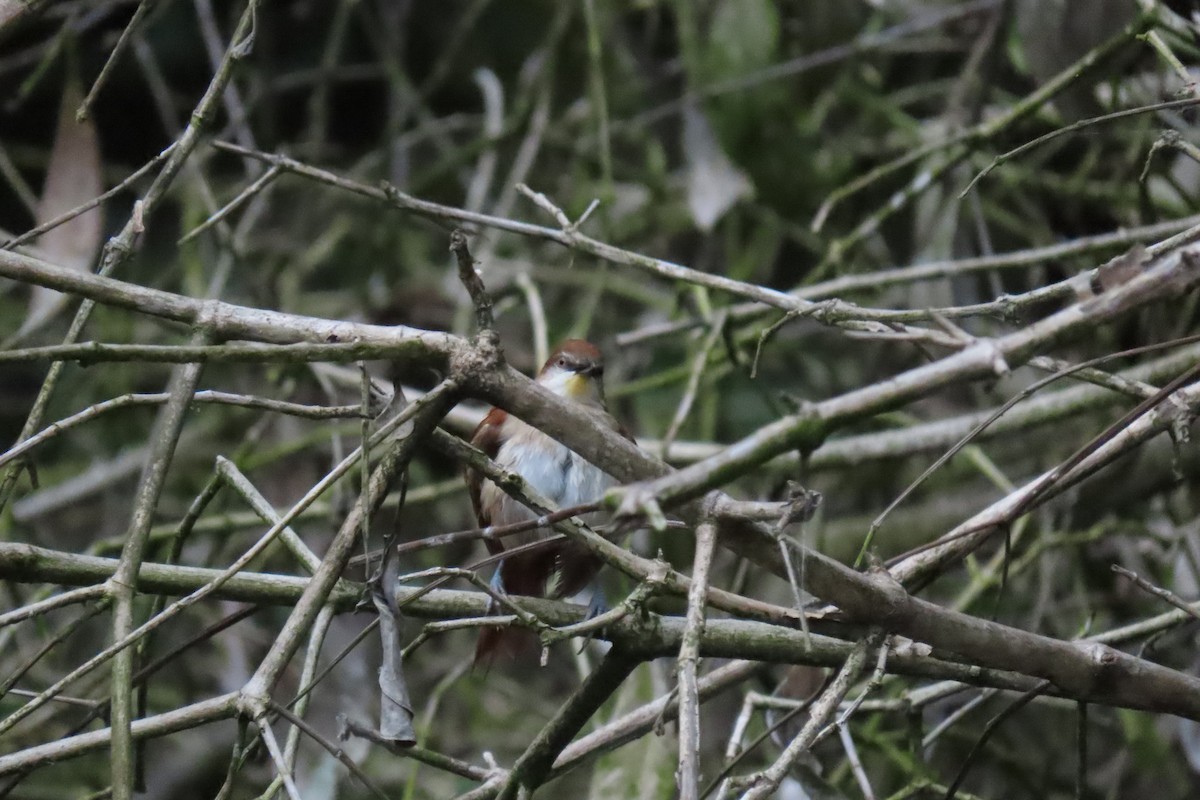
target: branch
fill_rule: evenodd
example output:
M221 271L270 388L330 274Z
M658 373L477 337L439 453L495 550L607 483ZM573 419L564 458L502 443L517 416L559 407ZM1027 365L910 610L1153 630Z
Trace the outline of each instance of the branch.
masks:
M708 658L737 658L740 652L749 660L834 667L844 660L852 644L813 632L809 641L800 631L751 620L709 619L700 638L700 656ZM0 543L0 578L24 582L47 582L85 586L103 583L114 571L117 560L52 551L23 544ZM687 619L649 613L644 620L627 617L609 623L597 636L647 659L678 655ZM489 597L482 592L402 587L397 588L396 600L408 616L421 619L448 620L485 617L489 609ZM1032 683L1019 675L982 669L909 651L890 655L888 665L892 672L1025 691ZM305 577L242 572L230 578L211 594L214 598L268 605L295 605L311 581ZM141 592L185 595L213 582L222 575L222 570L144 563L136 584ZM585 608L565 602L523 597L521 603L533 616L558 629L585 620ZM326 603L342 614L356 611L364 585L342 580L330 593ZM1178 624L1179 620L1167 615L1156 630Z
M1062 465L1046 472L971 517L932 543L894 565L890 571L900 581L911 585L919 582L976 547L1016 513L1029 510L1034 499L1041 502L1070 488L1127 452L1168 428L1178 420L1182 409L1200 408L1200 384L1194 384L1173 394L1148 413L1119 428L1113 435L1068 469L1063 470Z
M221 339L248 339L276 344L313 343L347 343L351 345L376 344L396 348L389 357L408 356L420 361L444 365L462 345L461 340L449 334L430 332L404 326L385 326L324 319L240 306L216 300L199 300L89 273L79 272L16 253L0 251L0 276L85 297L97 302L191 325L203 322L214 337ZM189 361L197 359L186 353L178 360Z
M871 650L878 647L884 635L880 632L876 632L867 637L856 646L834 679L811 706L809 717L801 731L788 745L773 765L755 777L749 790L742 796L742 800L763 800L774 795L777 788L799 758L808 750L834 713L865 665Z
M597 710L624 681L641 660L615 646L604 657L596 668L558 711L515 763L505 784L498 793L498 800L516 800L518 787L525 787L531 794L542 784L559 754Z
M697 527L692 582L688 596L686 625L677 661L677 692L680 699L679 752L676 778L680 793L680 800L699 800L699 760L701 741L701 728L699 714L700 701L697 674L701 639L705 626L705 597L717 536L717 527L714 522L706 520Z
M852 273L794 289L790 294L797 298L815 301L856 292L875 292L887 287L968 275L996 270L1036 267L1048 263L1105 250L1126 249L1131 246L1192 229L1200 224L1200 215L1187 217L1070 240L1049 245L1005 253L931 262L864 273ZM687 319L653 324L616 337L620 347L643 343L652 339L672 336L706 324L703 319ZM740 303L729 307L730 323L744 323L762 316L772 309L757 303ZM1169 247L1152 246L1147 251L1160 254L1183 243L1175 242Z
M665 506L696 497L788 450L814 451L832 430L863 417L899 406L947 386L1004 372L1029 360L1039 351L1131 310L1190 289L1200 280L1200 248L1194 245L1170 255L1114 290L1081 301L1021 330L993 339L980 341L939 360L911 369L890 379L812 405L796 414L780 419L709 458L641 486L623 490L625 494L636 493L653 496ZM593 457L587 450L578 451L587 458Z
M238 693L234 692L193 704L161 714L132 721L131 736L136 741L164 736L172 733L195 728L200 725L234 717L237 712ZM12 754L0 756L0 777L45 764L71 758L108 747L112 733L111 728L106 728L26 748Z
M459 279L467 290L476 311L476 323L479 333L495 337L492 301L475 266L475 262L469 251L466 234L460 228L451 232L450 243L450 251L456 256Z

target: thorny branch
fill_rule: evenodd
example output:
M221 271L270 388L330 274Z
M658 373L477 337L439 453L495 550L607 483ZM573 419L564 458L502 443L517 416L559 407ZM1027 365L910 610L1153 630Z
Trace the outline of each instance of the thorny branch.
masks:
M1169 434L1172 460L1154 491L1196 473L1188 429L1200 405L1191 323L1200 282L1200 218L1183 217L994 253L991 228L1014 227L1005 179L1023 189L1039 178L1014 157L1100 122L1123 124L1142 114L1183 129L1174 112L1196 102L1113 99L1123 110L1059 125L1041 135L1024 135L1074 89L1128 47L1146 42L1193 95L1187 67L1171 50L1183 23L1148 3L1116 35L1071 56L1072 62L1015 103L996 109L984 92L947 127L839 185L816 212L814 230L860 196L871 210L829 241L775 218L775 231L741 237L764 203L744 201L723 230L730 264L716 264L712 243L688 253L630 237L618 153L643 144L647 114L613 125L600 31L605 22L591 3L579 23L587 38L587 97L558 119L553 94L563 77L553 70L574 13L563 9L541 49L526 62L515 98L489 68L477 82L487 88L482 138L461 149L452 137L463 121L437 119L432 93L489 3L475 2L459 23L454 44L419 88L404 73L409 58L392 38L407 11L342 4L331 26L314 99L339 81L361 79L361 65L340 63L351 20L366 15L368 38L380 52L391 142L382 186L357 179L380 165L320 167L336 153L321 102L313 101L310 146L259 148L248 88L233 84L262 33L259 2L244 5L226 44L208 3L198 3L211 76L186 125L158 155L107 190L0 246L0 277L84 299L62 341L0 353L5 369L51 362L15 442L0 454L0 509L7 509L23 470L35 485L58 451L81 443L118 409L153 406L159 419L140 458L146 463L136 490L119 502L127 525L103 532L120 558L102 558L54 540L54 548L1 518L0 575L9 585L14 606L0 614L2 644L19 650L1 690L0 735L22 737L0 757L6 792L50 763L107 750L113 797L130 798L135 791L135 745L209 723L237 719L241 733L222 796L230 793L253 748L265 748L274 774L264 796L302 797L301 732L379 797L392 788L306 718L334 665L318 668L329 630L361 607L370 559L351 557L388 498L388 489L413 464L420 475L469 464L538 514L532 523L454 532L434 513L425 528L392 551L436 558L478 538L490 540L552 526L556 537L569 537L633 582L615 609L590 620L573 603L517 598L488 587L472 570L426 561L397 585L382 587L387 607L429 622L402 652L408 666L455 651L462 643L451 631L497 623L535 630L546 648L573 635L608 643L596 667L589 662L599 644L577 657L584 680L536 721L534 737L512 742L500 759L439 753L446 739L438 709L465 670L450 671L428 698L403 698L405 755L473 787L464 797L520 797L622 745L648 735L657 722L679 716L676 778L682 798L699 798L706 752L701 748L700 704L777 665L838 669L806 709L803 727L779 742L769 764L724 783L770 797L837 726L846 763L864 794L873 794L870 754L848 726L865 715L908 712L952 701L965 685L1022 695L1010 708L1069 701L1200 719L1200 679L1115 646L1156 635L1200 614L1181 594L1114 563L1115 571L1176 609L1084 639L1035 603L1031 623L952 609L935 582L965 562L975 573L960 605L967 611L989 582L1006 581L1006 549L979 569L973 554L1014 525L1041 526L1044 536L1012 538L1018 566L1084 539L1073 527L1072 491L1114 463L1144 454ZM407 232L414 218L462 227L449 234L458 278L474 312L474 337L446 333L445 319L425 324L410 299L396 322L369 310L327 315L275 310L311 307L296 301L296 287L201 298L203 291L190 275L178 282L161 249L137 250L190 171L208 211L174 236L155 236L205 260L215 230L223 266L211 283L218 290L231 265L262 256L226 228L241 214L251 229L271 193L298 184L322 202L354 198ZM515 307L527 309L541 351L561 312L571 315L570 331L613 333L602 304L608 293L643 306L635 329L619 337L643 363L673 362L638 382L619 382L612 394L631 409L653 392L679 388L662 441L646 451L525 376L500 357ZM832 515L861 500L841 484L848 466L888 469L881 489L893 504L967 485L958 469L1002 488L978 500L964 491L970 517L946 531L926 522L889 570L873 549L904 549L867 532L861 554L876 566L858 572L771 525L794 512L778 478L837 473L823 489ZM198 496L176 500L173 483L190 453L186 428L211 433L197 418L205 407L266 411L317 420L355 418L363 428L363 448L333 458L283 512L270 501L256 470L281 462L255 448L269 422L250 426L243 448L206 456L217 465ZM766 271L784 241L825 258L808 276L862 264L867 240L887 247L883 223L924 197L935 205L984 147L1015 132L1028 143L995 157L968 186L982 255L842 274L800 287ZM558 511L519 477L440 428L459 399L501 406L603 468L618 481L598 503ZM154 633L184 614L209 614L217 601L246 601L285 608L246 671L207 699L176 695L164 711L145 681L196 642L220 636L251 609L227 613L187 644L136 669ZM971 82L1003 21L996 3L970 3L861 38L853 46L707 83L697 69L707 24L679 3L673 21L680 39L680 61L663 75L685 70L685 92L661 108L692 108L698 97L713 117L732 90L769 85L778 78L985 14L953 106ZM369 377L364 373L361 405L339 405L324 374L325 405L292 391L306 382L313 362L385 360L430 392L368 424ZM567 141L599 142L602 192L585 186L582 202L564 185L536 176L545 194L521 185L492 188L505 138L526 127L510 180L520 180ZM59 410L65 376L78 364L179 364L166 392L87 400L80 411ZM91 272L31 246L85 211L147 187ZM202 555L182 545L216 496L232 491L262 522L260 533ZM190 331L188 343L82 341L96 303ZM886 353L882 366L824 364L832 377L803 389L815 400L773 397L772 373L789 372L831 340L855 353ZM153 32L152 2L139 4L93 82L82 112L102 109L118 75L112 71L131 43L151 74L153 53L144 38ZM1178 522L1181 501L1150 511L1143 547L1129 549L1138 564L1154 544L1200 573L1194 522ZM1023 280L1012 295L998 281L966 302L903 294L919 282L995 278L1000 269ZM198 389L202 368L241 376L238 364L272 365L254 393ZM1116 353L1138 314L1162 317L1173 338ZM245 185L218 202L204 171L232 156L246 168ZM466 207L425 199L428 175L453 175L469 188ZM108 613L106 641L72 662L65 643ZM317 235L288 253L298 275L311 277L325 246ZM662 683L655 660L674 658L677 687L673 692L636 693L637 675ZM514 191L522 191L558 225L549 227L509 217ZM411 174L406 142L427 141L440 159L427 173ZM49 13L43 4L0 2L0 26ZM1078 379L1088 386L1041 392L1050 381L1026 382L1025 367ZM62 725L65 710L84 707L110 724L99 731ZM943 415L952 394L1013 398ZM945 454L914 482L899 460L936 451ZM307 643L295 702L275 697ZM395 737L345 718L345 730L386 748ZM678 357L672 337L706 325L689 360ZM1142 178L1191 197L1175 172L1155 176L1147 157ZM645 557L656 547L691 555L691 578L682 565ZM720 394L746 371L754 381L748 394L726 401ZM0 170L20 195L24 179L0 147ZM872 195L891 176L917 169L897 192ZM740 413L746 395L779 410L763 416ZM853 702L846 701L873 655L877 670ZM750 695L745 708L789 704L789 697ZM405 241L403 270L417 271L421 247ZM1092 419L1116 404L1133 409L1108 425ZM953 796L976 753L982 753L993 724L947 792ZM176 531L169 553L159 560L160 529ZM67 10L62 34L92 23ZM1095 259L1084 272L1060 269L1063 259ZM712 155L690 164L691 178L714 168ZM397 670L400 629L385 626ZM1100 253L1149 242L1103 265ZM453 591L443 581L463 577L480 591ZM1035 426L1054 421L1062 430L1042 442ZM592 528L581 514L610 514L609 525ZM607 703L618 710L579 737ZM582 299L558 310L559 286ZM89 541L64 520L64 541ZM513 614L489 617L489 596ZM590 133L574 140L573 121L585 119ZM204 148L202 134L237 138ZM702 431L698 442L675 441L688 428ZM1034 449L1036 458L1008 458L1008 450ZM990 693L947 718L955 724ZM1083 796L1086 764L1076 768L1077 793ZM275 739L275 724L290 725L287 743ZM1086 753L1086 716L1080 715L1080 751ZM137 256L126 281L112 276ZM153 524L185 507L180 522ZM750 262L734 265L731 254L747 250ZM155 699L149 710L138 705L138 691ZM266 80L253 96L281 91ZM445 263L444 237L438 240L440 278ZM272 550L281 541L289 560L279 562ZM147 615L139 601L160 594ZM912 678L939 680L911 690Z

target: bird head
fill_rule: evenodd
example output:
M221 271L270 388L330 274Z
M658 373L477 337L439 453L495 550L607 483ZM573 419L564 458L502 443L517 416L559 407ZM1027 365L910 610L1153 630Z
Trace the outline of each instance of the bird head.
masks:
M597 347L586 341L578 339L570 339L561 343L554 351L543 366L537 378L538 382L558 395L576 402L603 407L604 401L602 378L604 369L603 355Z

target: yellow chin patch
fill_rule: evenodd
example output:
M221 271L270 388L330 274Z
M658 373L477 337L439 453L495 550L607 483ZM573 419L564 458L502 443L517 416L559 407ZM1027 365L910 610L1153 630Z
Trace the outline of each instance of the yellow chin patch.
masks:
M565 384L566 392L567 396L577 399L588 394L589 390L589 378L580 374L575 374L568 378Z

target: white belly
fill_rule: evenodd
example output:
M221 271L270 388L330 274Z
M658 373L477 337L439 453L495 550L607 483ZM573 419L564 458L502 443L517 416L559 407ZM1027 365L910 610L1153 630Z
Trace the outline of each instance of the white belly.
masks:
M606 473L560 443L531 427L524 426L520 431L501 447L495 459L498 465L521 476L531 487L561 508L565 508L598 501L614 482ZM492 525L505 525L532 519L538 515L506 495L490 481L484 481L481 491L482 505L501 509L490 521ZM548 535L543 530L506 539L514 544Z

